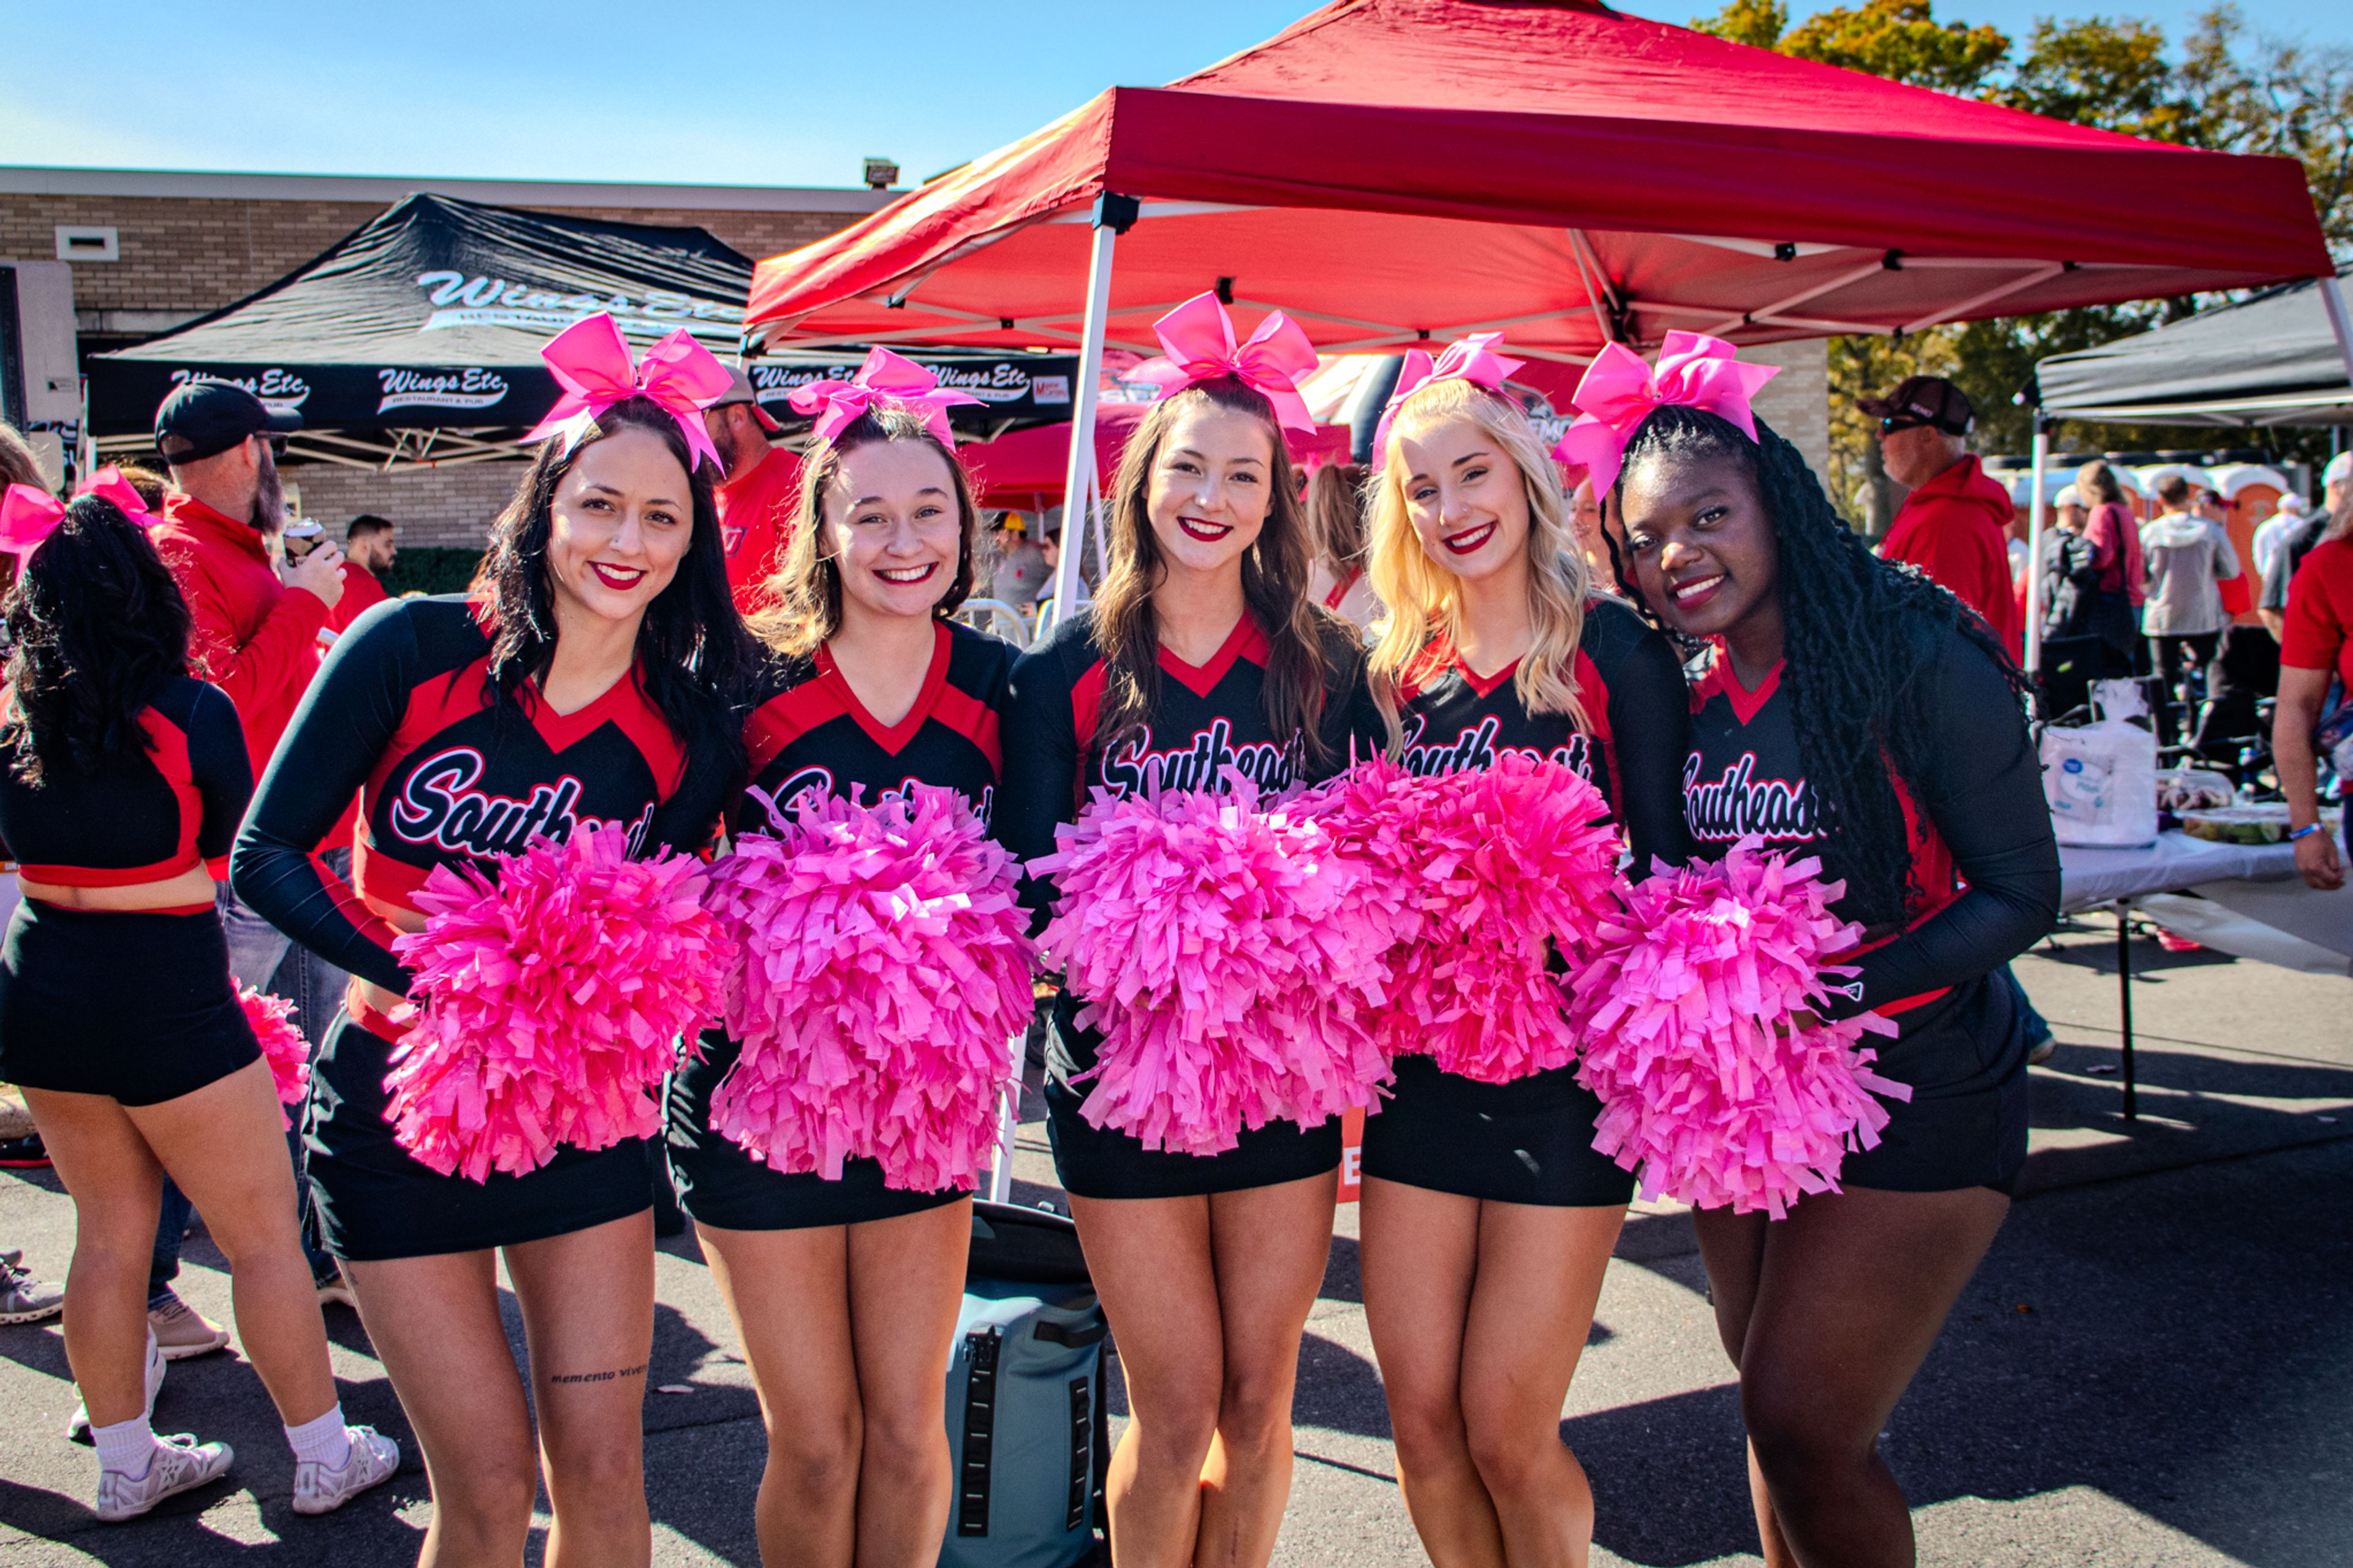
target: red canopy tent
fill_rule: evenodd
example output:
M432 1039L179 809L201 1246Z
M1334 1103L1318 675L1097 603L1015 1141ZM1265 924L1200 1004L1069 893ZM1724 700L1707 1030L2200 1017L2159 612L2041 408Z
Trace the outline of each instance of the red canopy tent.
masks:
M854 342L1082 346L1075 422L1092 428L1096 365L1105 343L1156 353L1149 321L1206 288L1255 310L1282 308L1328 353L1386 349L1502 328L1514 354L1577 362L1611 340L1646 345L1677 326L1753 342L1830 333L1916 331L1943 321L2334 274L2298 164L2141 142L1761 51L1575 0L1336 0L1267 42L1164 89L1113 89L1042 131L942 178L838 235L757 267L746 335L777 346ZM1092 442L1078 441L1066 489L1085 493ZM2199 212L2195 226L2152 228L2155 210Z

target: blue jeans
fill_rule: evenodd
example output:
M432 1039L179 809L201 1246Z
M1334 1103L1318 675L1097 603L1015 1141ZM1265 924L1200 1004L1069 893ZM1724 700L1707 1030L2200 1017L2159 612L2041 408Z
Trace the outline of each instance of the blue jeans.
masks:
M238 984L287 998L296 1005L296 1019L315 1055L339 1008L348 980L348 974L300 946L241 902L225 882L216 889L216 903L224 926L232 974ZM150 1303L160 1300L177 1273L181 1246L192 1210L186 1199L167 1178L151 1268ZM315 1276L323 1276L333 1267L331 1256L319 1246L298 1126L287 1135L294 1167L302 1243ZM344 847L325 852L322 858L337 875L349 878L351 849Z
M2020 1011L2026 1037L2031 1047L2050 1037L2052 1030L2048 1022L2034 1006L2018 980L2011 966L2005 964L1999 973L1999 983L2007 984Z

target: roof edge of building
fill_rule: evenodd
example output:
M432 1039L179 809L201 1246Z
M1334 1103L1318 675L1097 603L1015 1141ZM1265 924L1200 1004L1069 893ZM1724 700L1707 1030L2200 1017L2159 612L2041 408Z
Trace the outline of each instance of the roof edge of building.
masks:
M388 204L411 194L428 193L492 205L534 207L675 210L870 213L905 193L859 188L687 184L245 173L0 165L0 195L29 195Z

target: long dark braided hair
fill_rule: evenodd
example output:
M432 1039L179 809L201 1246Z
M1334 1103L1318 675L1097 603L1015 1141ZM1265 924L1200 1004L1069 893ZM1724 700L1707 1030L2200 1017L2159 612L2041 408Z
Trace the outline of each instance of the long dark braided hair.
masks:
M1983 649L2022 697L2026 684L2014 661L1977 614L1915 568L1877 559L1844 523L1795 446L1760 421L1755 444L1728 421L1704 410L1668 405L1647 416L1626 447L1625 469L1655 458L1724 458L1741 466L1754 482L1778 543L1778 592L1786 626L1783 683L1789 694L1798 748L1826 831L1838 840L1848 888L1842 913L1870 928L1898 924L1917 892L1902 806L1892 779L1900 778L1915 803L1922 803L1941 731L1931 696L1935 668L1957 637ZM1655 625L1659 618L1641 595L1615 536L1605 530L1620 589Z
M12 645L5 668L13 700L0 738L14 747L14 773L28 785L94 773L147 752L151 742L139 716L172 679L188 673L190 613L171 573L142 530L100 496L74 499L60 527L40 547L6 596L5 623Z

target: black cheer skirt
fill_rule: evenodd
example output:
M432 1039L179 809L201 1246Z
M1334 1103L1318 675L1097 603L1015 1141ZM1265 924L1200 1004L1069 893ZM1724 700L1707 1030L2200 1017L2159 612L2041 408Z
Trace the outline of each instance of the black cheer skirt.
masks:
M174 1100L236 1072L260 1057L257 1040L237 999L219 915L210 907L196 912L76 910L26 899L18 904L0 942L0 1080L49 1091L105 1096L127 1106L145 1106Z
M1095 1126L1080 1110L1092 1084L1071 1080L1093 1067L1101 1038L1098 1031L1079 1028L1073 1021L1077 1004L1066 994L1058 1000L1044 1094L1050 1135L1059 1180L1070 1194L1093 1199L1143 1199L1195 1196L1272 1185L1336 1171L1342 1152L1341 1121L1336 1116L1312 1129L1283 1121L1240 1132L1237 1148L1210 1157L1149 1150L1131 1133Z
M733 1141L711 1130L712 1098L740 1055L741 1046L715 1029L702 1036L702 1058L686 1062L670 1078L665 1089L666 1152L682 1208L698 1223L732 1230L786 1230L850 1225L897 1217L942 1206L972 1195L960 1188L915 1193L885 1186L881 1164L873 1159L849 1159L839 1180L829 1180L818 1173L782 1173L755 1159Z
M416 1160L396 1142L385 1112L389 1098L384 1082L395 1045L343 1012L330 1028L313 1068L303 1128L307 1168L327 1248L340 1259L373 1261L474 1251L521 1244L591 1227L650 1209L659 1158L650 1139L630 1139L601 1151L560 1148L547 1165L522 1176L494 1172L479 1184L460 1174L441 1175Z
M1366 1120L1362 1157L1364 1176L1485 1201L1549 1206L1625 1206L1635 1191L1635 1177L1591 1147L1600 1100L1576 1082L1572 1066L1537 1073L1504 1084L1489 1084L1442 1070L1428 1055L1397 1058L1394 1093Z
M1913 1088L1908 1104L1883 1100L1891 1118L1874 1149L1846 1154L1840 1176L1841 1185L1905 1192L1959 1191L1981 1185L2014 1194L2025 1164L2029 1131L2026 1059L2029 1045L2012 987L1995 976L1976 978L1897 1018L1905 1032L1896 1038L1867 1035L1862 1043L1880 1054L1871 1070Z

